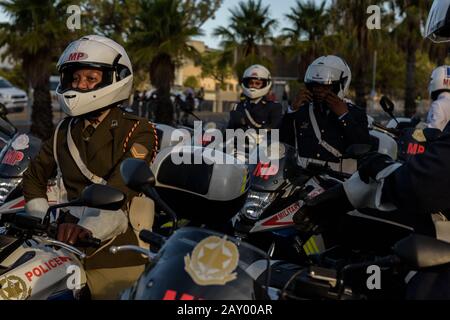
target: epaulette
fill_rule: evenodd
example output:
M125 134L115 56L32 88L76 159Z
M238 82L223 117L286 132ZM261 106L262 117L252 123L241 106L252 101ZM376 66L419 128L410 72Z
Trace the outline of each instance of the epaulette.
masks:
M142 121L146 119L144 118L143 118L128 112L122 111L122 114L123 118L130 120L138 121Z

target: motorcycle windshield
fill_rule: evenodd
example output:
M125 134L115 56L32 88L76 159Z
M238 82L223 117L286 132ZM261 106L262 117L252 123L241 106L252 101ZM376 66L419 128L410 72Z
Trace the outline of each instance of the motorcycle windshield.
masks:
M204 229L191 227L187 227L178 230L170 237L160 251L158 255L147 267L145 271L136 284L131 295L134 299L143 300L194 300L201 299L214 300L261 299L265 298L265 291L261 286L266 284L256 280L268 267L268 257L264 252L248 244L241 242L230 236Z
M14 137L5 147L0 154L0 178L4 178L4 179L21 177L23 173L28 167L30 160L34 158L40 150L41 140L33 136L25 134L21 134Z
M282 143L267 147L271 154L269 162L260 161L255 165L250 165L249 169L252 175L251 189L272 192L276 191L282 187L284 181L299 175L302 169L297 163L296 158L296 151L292 146ZM270 151L272 147L275 148Z

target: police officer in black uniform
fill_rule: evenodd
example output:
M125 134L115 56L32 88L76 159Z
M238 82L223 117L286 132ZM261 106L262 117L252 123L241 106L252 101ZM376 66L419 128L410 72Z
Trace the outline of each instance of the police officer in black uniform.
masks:
M272 85L271 75L268 69L261 65L252 65L245 71L241 82L241 86L243 90L243 98L233 109L230 113L230 120L228 124L228 129L269 129L278 128L282 117L282 106L277 102L267 100L266 97L270 90Z
M416 155L403 164L396 162L388 156L376 153L369 155L362 160L357 173L344 183L344 192L340 192L340 197L331 198L325 194L322 198L309 202L311 217L318 217L321 210L325 215L319 220L327 220L334 216L355 208L372 208L385 212L384 216L392 219L399 218L410 225L417 232L428 234L433 234L450 242L450 217L449 213L450 201L448 194L450 187L450 125L446 125L441 135L436 135L430 139L426 137L429 143L425 152ZM450 12L450 6L448 1L435 0L429 14L424 35L433 41L450 41L450 24L447 19ZM327 214L327 208L336 208L336 203L341 203L342 210L333 210L331 214ZM440 219L438 215L432 216L433 213L439 213ZM335 192L331 190L328 194Z
M347 64L339 57L330 55L318 58L308 67L305 77L306 89L301 90L292 106L283 119L280 131L280 139L284 142L297 147L299 156L309 162L332 162L336 163L340 161L340 157L351 144L370 144L371 140L369 135L367 117L362 109L343 99L349 88L351 77L351 72Z

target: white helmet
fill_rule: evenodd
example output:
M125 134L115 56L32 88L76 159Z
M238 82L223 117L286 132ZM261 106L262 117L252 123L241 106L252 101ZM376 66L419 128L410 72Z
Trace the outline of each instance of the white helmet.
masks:
M89 113L128 99L131 93L133 78L133 73L130 60L126 52L122 46L110 39L102 36L90 35L81 38L69 44L61 56L57 64L57 68L60 74L60 82L56 90L56 94L63 111L70 116L77 116ZM103 74L101 83L91 90L86 90L72 89L73 72L82 68L94 68L102 70Z
M304 80L305 84L316 83L327 85L333 85L333 90L342 100L347 93L351 80L351 72L349 67L345 61L341 58L333 55L329 55L320 57L310 64L306 72Z
M424 36L428 38L434 42L446 42L450 41L450 0L435 0L430 10L427 21L425 29Z
M438 91L446 90L450 91L450 66L444 65L445 66L440 66L433 70L429 84L428 90L431 98L435 99L432 94Z
M271 75L268 69L261 65L256 64L251 66L245 70L241 83L241 86L243 90L244 95L253 100L257 99L266 95L269 93L272 83ZM263 80L264 84L263 84L262 88L258 89L254 88L249 88L248 84L251 79Z

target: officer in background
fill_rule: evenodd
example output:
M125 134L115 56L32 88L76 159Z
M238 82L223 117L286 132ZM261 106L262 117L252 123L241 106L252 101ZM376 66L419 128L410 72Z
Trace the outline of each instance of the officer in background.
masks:
M277 102L267 100L266 96L269 92L272 86L272 82L271 75L268 69L261 65L251 65L244 73L241 83L244 98L237 104L234 107L230 113L230 120L228 124L228 129L269 129L278 128L282 117L282 106Z
M306 166L310 162L321 164L327 163L333 169L341 171L340 158L349 146L353 144L371 144L371 139L369 135L367 117L365 112L345 99L351 80L351 72L344 60L336 56L329 55L318 58L308 67L304 80L306 88L300 91L288 113L284 116L280 131L280 140L296 147L302 165Z
M59 187L61 191L60 202L76 199L85 187L93 183L107 184L124 192L129 203L136 194L125 186L120 173L120 164L124 159L132 157L151 161L155 153L157 138L154 127L146 120L125 112L118 106L131 95L133 76L131 63L123 47L108 38L93 35L83 37L69 45L60 57L57 67L60 74L60 82L56 92L61 108L68 116L59 123L51 139L43 143L40 152L24 174L23 187L27 213L43 218L48 207L46 192L48 180L56 175ZM58 226L57 239L75 246L77 241L90 236L100 239L103 244L100 251L88 254L84 265L92 298L97 299L107 299L116 298L119 292L132 285L144 269L145 260L137 253L125 252L114 255L109 254L109 245L138 244L138 240L129 222L127 204L119 211L102 210L91 208L71 208L65 219Z
M438 66L431 74L431 79L429 85L429 92L432 103L429 111L427 117L427 126L430 128L434 128L438 129L442 131L450 120L450 66Z

